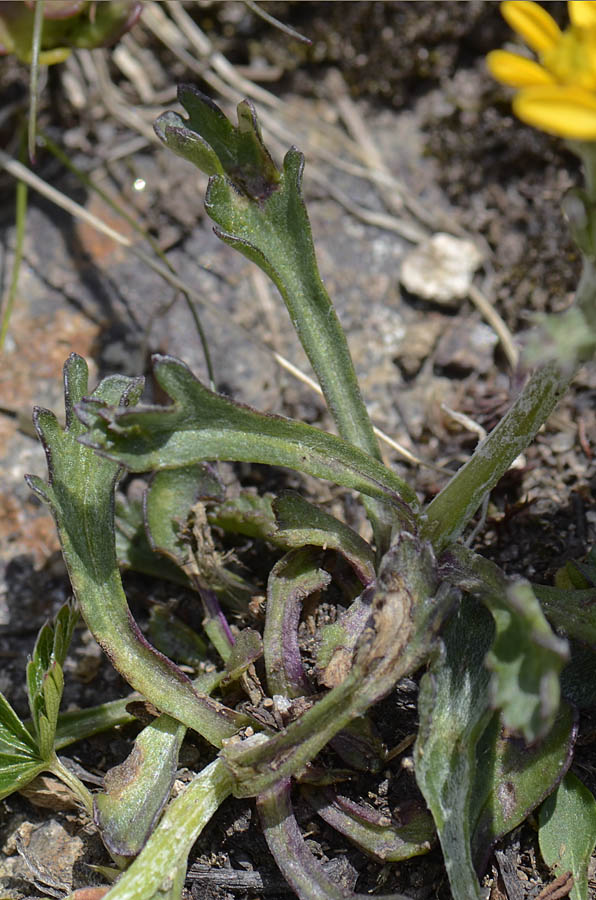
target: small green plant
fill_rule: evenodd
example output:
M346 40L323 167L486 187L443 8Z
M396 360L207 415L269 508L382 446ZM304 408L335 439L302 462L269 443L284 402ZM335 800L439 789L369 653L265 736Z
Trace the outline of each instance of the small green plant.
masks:
M89 393L86 362L72 354L64 365L66 428L47 410L36 410L34 421L48 461L49 481L29 475L29 485L53 511L78 608L90 630L129 685L160 713L140 733L127 761L108 772L104 791L93 796L94 818L121 874L108 894L111 900L180 897L191 845L226 796L255 797L267 843L290 886L304 900L347 897L312 855L293 815L294 790L324 819L375 861L395 862L427 852L438 837L455 900L480 899L480 879L496 841L538 809L540 845L547 863L571 871L574 898L587 898L587 862L596 841L596 800L569 770L577 731L575 711L561 696L561 675L578 686L587 657L593 668L596 643L594 559L570 568L557 587L535 589L525 580L511 577L458 541L486 496L547 419L571 380L575 366L594 352L595 330L535 369L508 413L434 500L422 508L411 486L383 464L357 382L344 334L320 277L301 188L304 157L291 148L279 171L263 143L254 108L247 100L239 104L237 127L197 89L181 86L178 97L189 118L166 112L155 125L162 142L211 176L205 202L219 238L257 264L275 282L321 386L340 436L235 403L203 386L182 362L166 355L153 357L154 379L171 400L166 406L140 404L142 380L110 375ZM28 678L33 725L23 725L4 700L0 709L0 782L4 796L45 768L61 774L55 751L61 683L61 670L73 617L67 609L39 637ZM341 782L352 774L383 768L388 758L374 730L374 707L405 677L423 669L418 699L419 729L414 748L415 775L426 804L414 804L404 822L393 821L342 793ZM225 495L216 462L241 461L283 466L359 492L374 532L371 545L341 521L294 493ZM117 559L192 585L203 603L205 636L154 612L150 626L154 647L142 635L128 610ZM213 542L212 528L267 543L279 553L268 579L264 631L231 629L226 610L245 610L252 590ZM322 630L311 672L304 664L298 633L304 600L316 597L334 583L341 614ZM168 801L186 729L198 732L213 748L212 758L175 800ZM589 325L594 288L592 234L594 181L590 176L583 208L585 269L577 308ZM151 474L142 504L115 503L115 490L124 471ZM93 712L94 729L124 713L119 709ZM193 682L169 656L195 667ZM210 642L220 662L205 668ZM80 714L77 735L92 727ZM593 157L582 147L586 166Z

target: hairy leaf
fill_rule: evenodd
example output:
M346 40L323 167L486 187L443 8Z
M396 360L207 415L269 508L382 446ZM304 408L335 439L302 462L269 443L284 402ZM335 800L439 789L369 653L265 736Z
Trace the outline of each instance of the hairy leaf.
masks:
M207 643L196 631L174 615L168 608L158 605L152 605L150 612L148 627L148 633L155 647L170 658L177 662L196 667L207 660Z
M523 738L512 735L503 725L501 716L495 713L478 743L476 753L476 773L470 815L474 828L472 840L473 858L479 874L484 872L494 845L500 838L521 823L559 783L570 765L577 732L577 724L571 708L566 704L562 704L559 714L548 735L528 747Z
M309 849L295 819L290 794L290 781L286 780L259 796L257 802L264 833L268 846L288 884L301 900L363 900L371 895L353 893L331 879ZM405 895L395 894L383 897L378 895L380 900L409 900Z
M301 192L304 157L293 147L286 155L280 175L263 145L254 109L248 100L238 105L238 129L232 126L217 107L196 89L183 86L179 91L179 100L189 113L187 122L169 112L156 123L157 134L166 144L211 175L205 205L208 212L217 225L216 234L260 267L275 283L287 307L292 322L321 384L324 396L342 437L380 462L380 452L360 391L346 339L319 274L308 217ZM379 554L388 548L391 523L399 519L394 510L375 500L364 500L376 533Z
M136 739L132 750L124 762L108 771L105 777L105 792L94 795L95 821L100 830L102 839L111 853L126 857L134 857L139 853L149 837L160 813L168 799L176 771L179 751L186 731L186 727L167 715L161 715L142 730Z
M162 818L140 854L106 895L111 900L149 900L163 883L165 873L172 871L176 866L185 864L194 842L219 806L230 793L232 779L219 758L198 773L181 794L169 804Z
M28 476L28 484L49 505L56 522L71 583L87 625L114 665L134 688L138 690L158 708L199 732L215 745L235 733L245 719L210 698L196 692L187 677L170 661L146 642L131 616L122 587L115 551L113 503L114 489L120 474L119 464L98 457L78 440L86 428L74 415L74 405L82 401L87 390L88 370L84 359L72 354L64 365L66 428L62 430L52 412L41 410L35 412L35 425L46 452L49 474L48 484L35 476ZM138 381L112 375L102 381L89 402L93 404L125 404L138 399L141 385Z
M332 738L353 719L365 714L369 707L388 694L399 678L415 670L428 655L438 631L453 604L453 592L437 588L434 556L429 545L423 544L414 536L402 532L398 541L384 557L371 610L371 627L364 630L355 654L354 662L346 678L277 735L265 739L260 735L240 743L228 743L222 752L223 759L235 777L234 793L239 796L250 796L265 790L288 775L297 775Z
M391 505L404 521L413 523L413 515L408 504L417 505L415 494L405 482L367 454L334 436L307 425L278 416L262 414L211 392L200 383L183 363L171 357L155 355L153 359L155 379L174 402L169 407L141 406L127 410L95 399L78 403L78 413L90 431L81 439L85 445L98 449L106 456L121 463L133 472L192 465L207 460L247 461L289 467L365 493Z
M504 724L523 735L529 743L544 736L552 726L559 708L560 692L559 675L568 657L568 643L555 635L547 622L529 583L518 579L507 578L493 563L459 545L451 548L444 556L449 565L456 561L455 580L460 587L479 599L489 608L495 621L496 631L494 643L487 655L486 664L493 674L491 681L491 697L493 705L502 709Z
M432 501L426 509L423 536L431 540L437 554L455 541L472 518L484 499L519 455L526 449L568 388L573 375L570 371L561 369L557 364L549 363L538 368L532 373L522 391L507 413L493 430L478 445L473 454Z
M414 754L417 781L435 821L454 900L481 900L480 886L475 872L471 846L472 825L471 809L476 771L476 750L478 742L491 716L489 701L489 675L484 666L484 658L491 644L494 628L489 612L467 597L443 634L443 648L436 656L420 684L419 705L420 724Z
M568 772L563 779L554 793L544 802L540 810L538 835L540 848L545 863L552 868L557 875L570 871L573 877L573 887L570 893L570 900L588 900L589 893L588 882L588 865L596 844L596 800L590 790L572 773Z
M186 523L191 509L200 500L212 499L223 500L223 489L221 483L212 469L204 463L190 466L156 472L153 476L144 497L144 513L147 532L153 549L166 555L179 564L186 562L189 545L181 540L181 532Z
M139 699L138 695L131 696L84 709L68 710L59 714L54 741L56 751L76 742L119 725L128 724L135 721L135 717L126 711L126 707L133 699Z
M385 817L372 809L340 795L329 789L323 791L309 787L303 787L302 792L310 804L324 821L346 837L360 849L380 863L397 862L427 853L436 839L436 834L433 820L427 810L413 807L407 815L407 821L400 825L385 821Z
M288 491L276 498L273 504L278 530L276 535L278 542L282 542L287 548L298 548L308 545L334 550L344 556L365 586L373 582L375 578L374 555L369 544L347 525L329 514L309 503L298 494Z
M126 498L117 493L115 501L115 543L118 562L121 568L130 569L150 576L167 580L177 584L188 586L188 578L180 568L165 557L158 554L151 547L146 532L143 511L143 503L141 498Z
M304 671L298 641L298 627L303 601L312 594L325 588L331 581L330 575L318 566L316 557L310 548L289 552L272 568L268 581L267 602L267 613L264 635L265 662L269 691L271 695L279 694L289 698L295 698L312 692L312 687Z
M226 531L276 543L277 526L272 504L275 496L269 493L260 495L248 490L243 490L235 497L226 498L223 502L213 505L208 513L208 519L211 524L221 528Z
M596 587L566 589L539 585L532 585L534 592L540 602L546 616L554 626L561 629L570 637L587 644L596 650Z

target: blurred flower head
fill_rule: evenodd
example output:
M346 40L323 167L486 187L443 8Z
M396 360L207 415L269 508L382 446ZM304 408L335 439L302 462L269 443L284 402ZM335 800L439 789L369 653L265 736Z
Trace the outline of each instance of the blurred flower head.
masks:
M547 132L570 139L585 141L596 141L596 3L589 0L569 0L568 5L570 25L563 32L544 7L531 0L506 0L501 5L502 14L508 23L524 40L537 57L537 61L507 50L495 50L487 55L487 64L490 72L498 81L518 89L513 101L513 111L522 121Z
M81 0L46 0L43 13L43 27L39 63L48 65L65 60L73 47L88 48L108 45L115 42L137 21L142 9L142 3L137 0L105 0L101 2ZM33 0L6 0L0 3L0 54L15 54L22 62L31 63L33 24L35 4Z

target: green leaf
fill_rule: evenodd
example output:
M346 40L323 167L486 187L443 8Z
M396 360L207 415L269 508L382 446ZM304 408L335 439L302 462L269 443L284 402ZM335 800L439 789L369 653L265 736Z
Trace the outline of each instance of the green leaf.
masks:
M557 789L542 805L539 816L539 845L545 863L559 874L569 871L573 874L573 887L570 894L570 900L588 900L588 865L596 844L596 801L590 790L572 773L568 772Z
M432 818L426 809L413 808L406 813L407 821L398 826L392 823L387 823L384 816L370 808L357 803L330 790L324 791L303 785L302 793L321 818L368 855L380 863L397 862L427 853L437 838Z
M498 629L495 641L486 659L487 666L495 675L492 685L492 704L501 708L506 726L523 734L527 741L531 742L545 735L551 727L559 707L560 693L559 674L568 656L567 642L556 637L546 622L529 583L516 582L508 588L506 602L489 602Z
M145 493L144 506L145 522L148 536L153 549L167 556L180 565L185 564L188 554L188 542L180 541L180 531L186 524L190 511L197 502L209 499L223 500L223 487L212 468L204 464L199 464L155 472Z
M251 628L244 628L237 637L225 662L226 675L222 683L225 684L232 682L240 678L254 662L256 662L263 654L263 642L259 633Z
M242 101L238 106L238 128L233 126L215 103L191 85L180 85L178 89L178 99L189 115L188 121L171 112L159 117L154 126L158 137L172 150L195 165L209 175L226 174L238 190L255 200L261 200L278 186L280 175L263 143L259 126L253 106L249 101Z
M533 590L540 602L545 614L555 627L562 629L568 636L587 644L596 650L596 588L592 587L581 589L565 589L540 585L533 585Z
M24 787L38 775L45 767L45 763L40 760L25 759L20 755L11 755L0 752L0 800Z
M149 900L164 882L164 873L185 862L194 842L218 807L230 793L232 779L220 759L216 759L196 776L179 796L169 804L161 820L138 857L122 875L106 896L110 900Z
M511 408L494 429L478 445L470 459L464 464L429 505L425 512L423 536L431 540L437 553L455 542L480 506L482 502L515 460L530 444L569 386L573 373L561 370L556 364L546 364L534 371Z
M216 549L206 511L206 502L223 500L224 489L215 469L206 463L172 469L165 469L154 473L145 492L144 501L144 515L146 532L153 549L174 562L187 574L190 584L195 589L208 588L216 593L229 605L241 611L246 610L246 604L254 592L254 588L239 575L225 565L225 554L219 553Z
M334 550L344 556L353 568L364 585L372 583L375 578L374 554L369 544L348 526L331 515L309 503L296 493L287 491L274 500L273 506L278 528L276 539L288 548L299 548L309 545Z
M312 693L312 688L303 669L298 639L298 628L303 601L312 594L325 588L331 582L331 576L319 566L311 548L291 551L279 560L270 572L267 591L267 613L263 638L268 689L271 696L279 694L289 698L294 698Z
M131 616L122 587L115 550L113 501L115 485L122 473L118 464L100 457L77 440L86 428L74 415L74 406L81 402L87 390L88 370L83 359L72 353L65 365L66 429L62 429L52 413L38 409L35 414L36 428L44 446L48 463L49 483L29 475L28 484L50 507L59 531L63 553L73 589L88 627L115 667L129 683L159 709L198 731L216 746L236 732L246 719L194 690L188 678L170 661L147 643ZM126 404L138 400L142 385L140 381L111 375L102 381L91 397L90 404ZM32 684L38 684L38 671L36 667L32 673Z
M36 734L41 757L45 760L50 760L54 750L54 739L64 683L62 667L64 663L78 615L73 606L65 603L60 609L53 623L46 623L40 631L35 645L32 657L27 666L27 678L28 696L34 730Z
M192 666L196 668L203 662L207 662L207 644L193 629L178 618L168 608L158 605L151 606L148 628L148 633L155 647L167 656L177 662Z
M494 629L489 612L466 597L443 634L443 648L436 655L420 684L419 703L420 724L414 752L416 779L435 821L454 900L481 900L482 896L472 857L471 841L472 827L471 816L476 768L476 750L478 742L491 716L489 701L489 675L484 666L484 659L492 640Z
M186 730L185 726L166 715L161 715L142 730L135 740L132 751L124 762L108 771L104 779L105 791L94 796L95 820L100 830L102 839L111 853L126 857L134 857L139 853L149 837L160 814L168 799L177 768L178 755Z
M357 646L353 663L345 679L316 702L298 719L287 725L284 731L269 738L259 735L239 743L228 743L220 754L235 777L234 793L238 796L255 795L290 776L296 776L333 737L354 719L365 714L370 707L389 693L399 678L417 669L429 653L439 629L452 608L454 595L449 589L438 589L434 556L429 545L403 532L383 559L370 612L372 625L364 631Z
M523 822L527 817L558 784L569 766L577 733L577 725L573 711L567 704L563 704L553 726L545 737L529 746L503 726L502 717L495 713L476 747L476 774L472 797L470 817L474 827L472 840L473 858L480 874L485 871L494 844L504 835Z
M38 758L39 753L37 744L31 733L28 731L4 696L0 692L0 753L15 751L20 757Z
M136 717L127 712L126 707L132 700L139 699L137 694L127 697L84 709L69 710L59 714L54 741L55 750L59 750L75 742L120 725L128 724L136 721Z
M211 175L205 203L207 211L217 225L216 234L260 267L272 280L280 292L301 342L319 380L327 403L343 438L380 461L381 455L360 391L346 339L319 273L313 244L310 224L301 192L304 157L294 147L285 155L281 176L263 145L254 109L247 100L238 105L238 128L234 128L215 105L196 89L185 87L179 90L179 100L190 114L187 122L169 112L157 122L156 129L163 142ZM364 500L375 531L379 555L387 549L392 521L396 520L394 510L381 505L375 500Z
M259 495L249 490L242 490L237 496L226 498L223 502L214 504L207 513L210 524L221 528L227 532L244 535L276 544L277 525L273 506L274 494Z
M404 521L413 524L413 515L408 504L417 505L415 494L405 482L367 454L334 436L307 425L278 416L262 414L211 392L200 383L183 363L171 357L155 355L153 359L155 379L174 402L168 407L144 406L124 410L96 400L78 403L79 414L89 430L82 440L85 445L99 449L106 456L137 472L186 466L209 460L245 461L284 466L352 488L389 504Z
M130 569L150 576L168 580L188 587L189 582L187 577L180 568L162 555L157 554L150 545L145 528L143 503L140 498L126 498L118 494L115 501L115 540L118 563L122 569Z
M544 736L552 726L559 708L560 692L559 675L569 655L568 643L554 634L547 621L529 583L521 580L507 578L495 564L459 545L450 548L448 555L451 560L457 560L460 567L454 579L461 588L469 592L488 606L495 620L496 632L494 644L487 654L486 664L493 674L491 682L491 698L493 706L502 708L504 724L509 728L523 735L529 744Z

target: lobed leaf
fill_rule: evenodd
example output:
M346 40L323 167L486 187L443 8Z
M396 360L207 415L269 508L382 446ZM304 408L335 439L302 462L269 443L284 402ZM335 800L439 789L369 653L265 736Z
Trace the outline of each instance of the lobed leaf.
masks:
M567 642L554 634L547 621L529 583L516 579L507 578L496 565L461 546L452 546L444 558L449 566L456 565L448 577L485 604L490 609L496 625L495 640L487 655L486 664L493 674L491 682L491 698L493 705L502 709L504 725L522 734L528 743L542 738L552 726L559 708L560 692L559 675L569 655Z
M45 767L45 763L41 760L26 759L20 755L13 755L6 753L0 751L0 800L24 787L38 775Z
M33 726L37 739L40 755L45 761L51 757L54 749L54 739L64 683L62 667L68 650L78 615L72 604L64 604L57 614L53 623L46 623L39 632L31 659L27 666L27 680L28 696Z
M16 713L1 692L0 695L0 753L13 751L21 757L38 758L38 747L34 738L21 721Z
M239 191L256 200L260 200L277 187L280 179L279 173L263 143L259 126L253 105L247 99L238 105L238 127L234 127L213 101L191 85L179 85L177 98L190 117L186 120L174 113L168 112L158 118L154 126L157 135L169 148L209 175L226 175Z
M40 410L35 412L35 425L46 452L49 474L49 483L33 476L28 477L29 486L49 505L56 522L71 583L87 625L114 665L134 688L138 690L159 709L198 731L217 747L225 737L233 735L246 719L196 691L186 676L170 661L147 643L131 616L122 587L115 551L113 501L115 485L122 473L119 464L99 457L78 440L86 428L74 415L74 406L81 402L87 390L88 370L83 359L72 353L65 365L66 429L62 429L51 412ZM140 381L111 375L102 381L89 400L91 404L124 404L138 400L142 385Z
M310 426L279 416L262 414L205 389L182 362L171 357L155 355L153 361L155 379L174 402L169 407L141 406L127 410L95 399L78 403L77 412L89 430L81 440L85 445L100 450L103 455L137 472L193 465L208 460L244 461L284 466L352 488L389 504L400 518L413 526L414 517L409 505L417 506L416 496L411 488L395 474L364 452L337 437Z
M179 99L190 115L187 122L171 113L157 121L156 130L161 139L176 152L186 157L211 175L205 203L207 211L217 225L216 235L259 266L275 283L286 305L292 322L322 387L324 396L342 437L380 462L381 455L360 391L346 339L318 271L309 220L301 193L304 158L295 148L290 149L284 160L282 173L277 171L262 141L254 109L248 100L238 105L238 127L231 126L217 107L196 89L184 87L179 90ZM394 510L367 496L364 502L372 522L379 556L388 548L392 524L399 520Z

